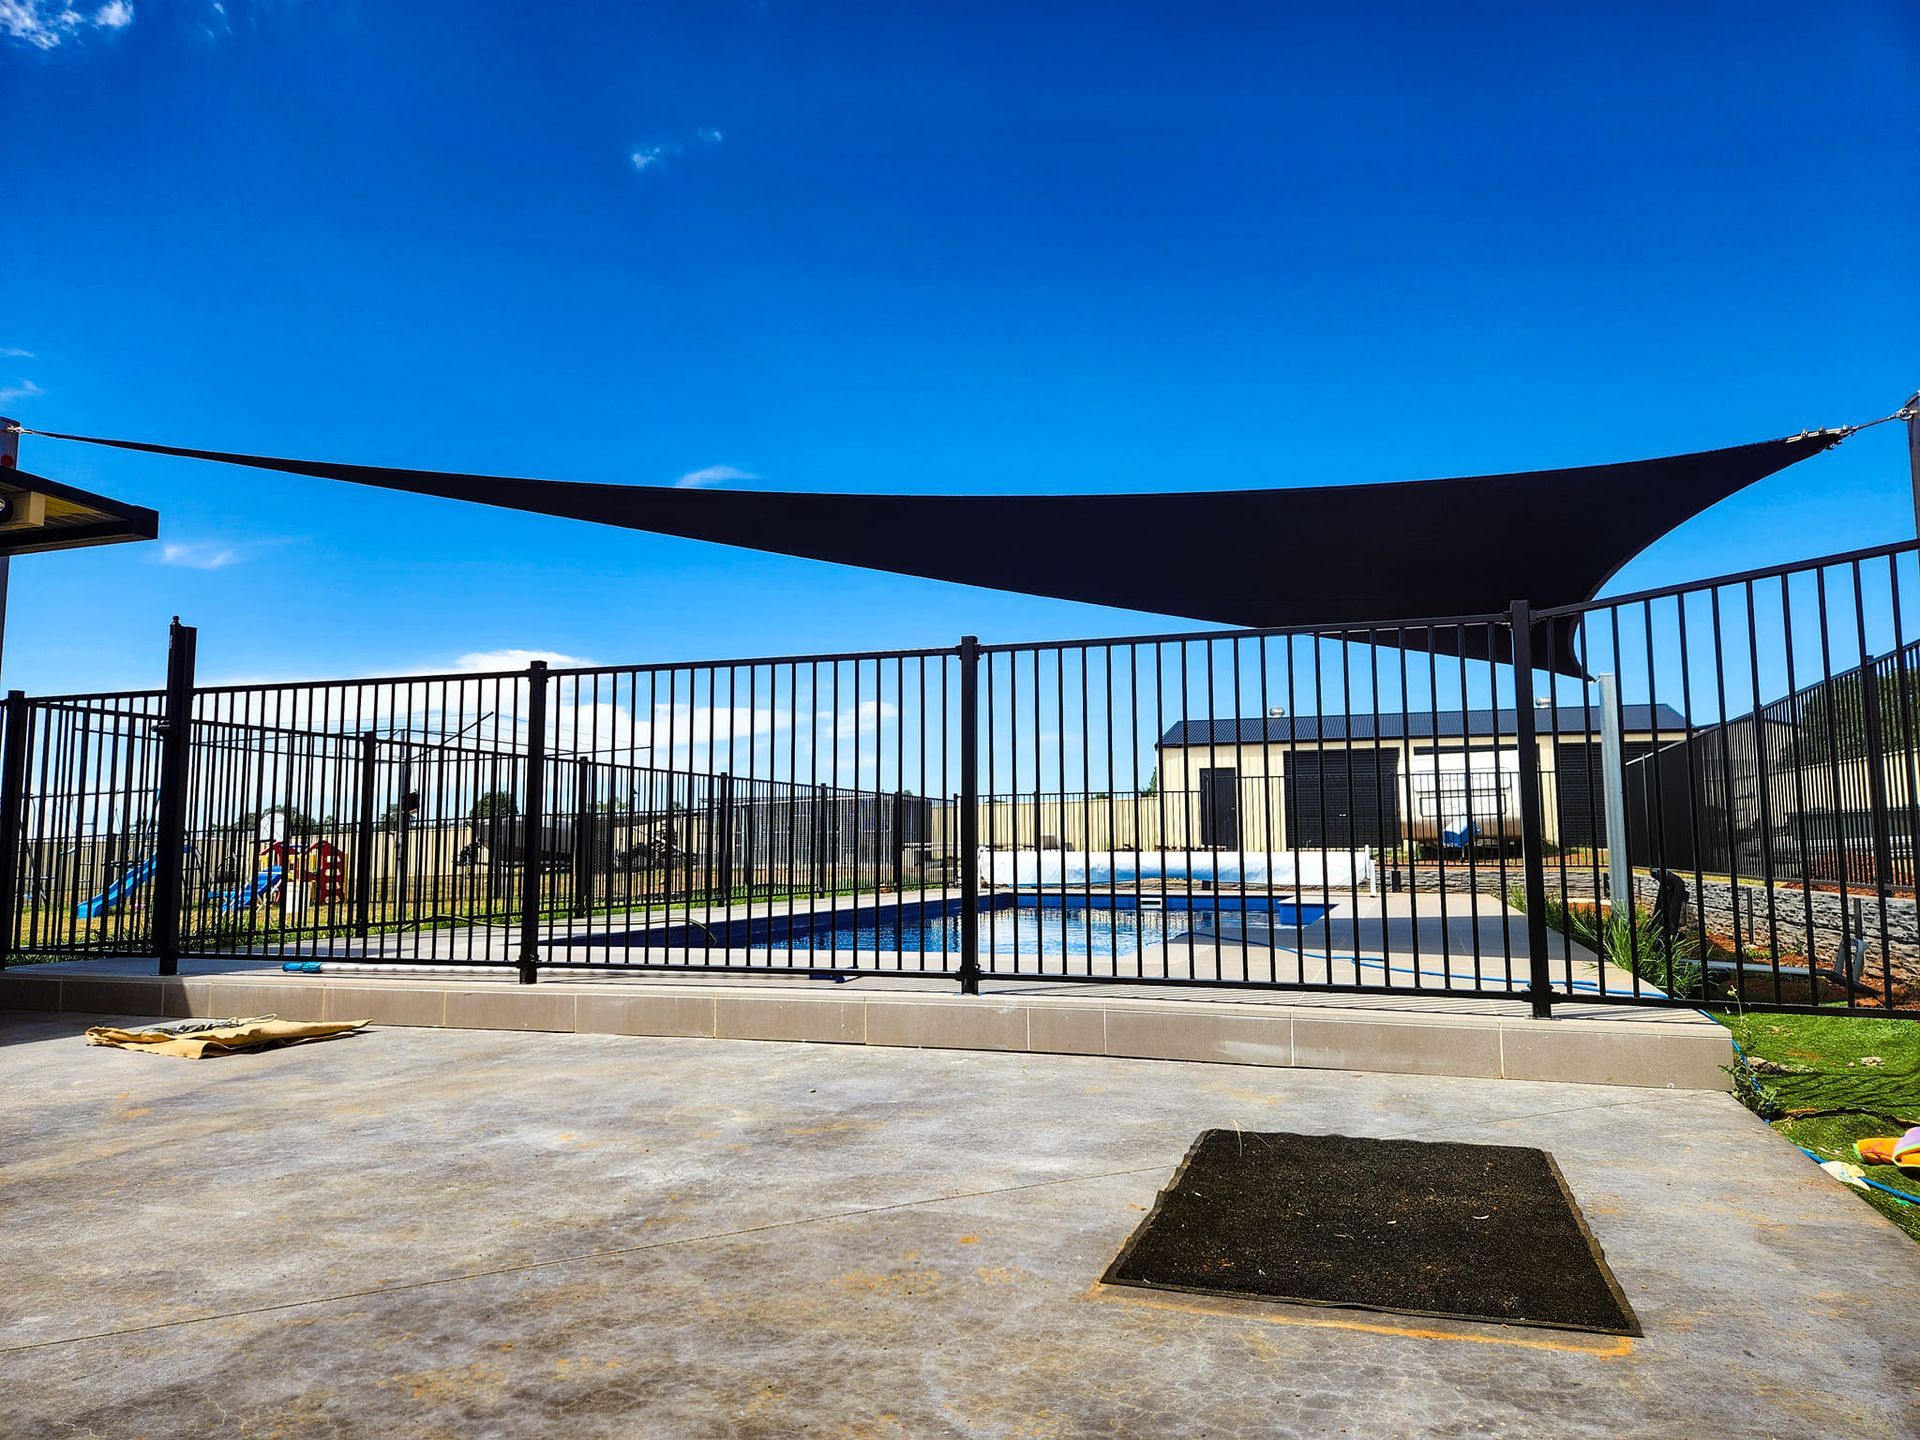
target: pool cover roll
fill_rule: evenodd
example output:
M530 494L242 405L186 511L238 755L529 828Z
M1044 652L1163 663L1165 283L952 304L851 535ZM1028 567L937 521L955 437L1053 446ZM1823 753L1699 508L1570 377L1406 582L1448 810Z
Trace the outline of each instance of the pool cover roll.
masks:
M995 886L1016 889L1046 888L1074 885L1123 886L1141 882L1189 881L1224 887L1249 886L1284 889L1361 888L1377 884L1375 863L1370 851L1298 851L1246 852L1178 850L1108 851L1009 850L981 848L981 873Z
M833 494L619 485L372 466L244 454L34 431L54 438L298 474L947 581L1251 628L1315 629L1402 648L1501 660L1512 658L1504 627L1488 624L1400 633L1394 623L1418 618L1495 615L1522 600L1537 610L1584 603L1639 551L1718 500L1845 439L1848 429L1828 429L1728 448L1620 463L1470 477L1337 486L1092 495ZM1533 655L1536 667L1582 675L1572 617L1544 625Z

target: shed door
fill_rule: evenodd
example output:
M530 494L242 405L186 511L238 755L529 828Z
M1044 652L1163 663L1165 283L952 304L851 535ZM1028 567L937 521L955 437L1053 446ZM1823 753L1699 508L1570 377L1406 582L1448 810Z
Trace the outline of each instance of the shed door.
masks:
M1307 849L1340 849L1396 845L1400 838L1398 751L1359 750L1324 753L1291 752L1284 757L1285 803L1288 847Z
M1563 848L1604 845L1606 833L1605 786L1603 771L1603 748L1599 743L1559 742L1554 748L1554 800L1557 810L1559 843ZM1652 752L1651 742L1631 741L1623 743L1623 758L1628 764Z
M1240 843L1238 807L1238 775L1234 768L1205 768L1200 771L1201 842L1205 846L1235 849Z

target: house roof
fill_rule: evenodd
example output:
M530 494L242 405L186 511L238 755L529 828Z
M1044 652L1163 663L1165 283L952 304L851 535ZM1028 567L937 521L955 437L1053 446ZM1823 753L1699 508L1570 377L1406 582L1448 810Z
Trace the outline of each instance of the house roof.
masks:
M1181 721L1168 728L1158 743L1161 748L1215 745L1315 743L1321 741L1365 741L1506 736L1517 734L1516 712L1511 708L1426 712L1196 720ZM1534 711L1536 728L1542 736L1597 735L1601 729L1598 705L1541 707ZM1622 730L1626 733L1656 732L1679 739L1687 732L1686 720L1673 707L1665 704L1624 704Z
M155 511L87 491L9 466L0 468L0 494L13 503L17 520L0 521L0 557L157 538L159 518ZM38 523L27 523L25 506L36 496L44 506Z

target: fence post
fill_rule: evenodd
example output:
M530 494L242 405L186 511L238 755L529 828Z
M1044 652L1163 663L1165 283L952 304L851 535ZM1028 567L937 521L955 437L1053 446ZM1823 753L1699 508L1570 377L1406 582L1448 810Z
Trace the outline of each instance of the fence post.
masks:
M897 787L892 797L892 813L890 855L892 882L896 895L904 888L905 821L905 796L903 790Z
M399 766L397 806L394 817L395 853L394 898L396 924L404 931L409 918L412 842L411 835L416 797L414 789L413 748L414 742L410 736L401 742Z
M0 969L4 969L11 957L18 925L18 885L19 851L26 779L27 744L30 715L26 695L16 689L6 694L4 748L0 753Z
M1867 760L1867 772L1875 878L1875 892L1883 925L1892 873L1892 848L1884 768L1886 755L1879 695L1879 679L1874 661L1867 659L1860 666ZM1859 938L1865 941L1864 930Z
M729 772L720 772L715 789L718 806L709 847L714 856L716 872L715 884L709 890L716 887L726 905L731 906L735 877L733 847L734 841L733 778Z
M534 984L537 980L539 930L544 858L547 664L536 660L529 665L528 684L526 778L521 837L522 889L518 967L520 984Z
M1532 619L1528 602L1516 600L1511 607L1509 620L1514 679L1523 853L1523 874L1530 973L1529 997L1534 1018L1549 1017L1552 1003L1544 866L1544 830L1540 766L1532 693Z
M362 941L369 937L375 837L375 801L377 782L377 738L374 731L366 731L361 736L362 749L358 787L358 805L356 821L355 896L355 929Z
M177 616L171 622L164 716L160 724L161 746L155 864L151 890L152 942L161 976L178 974L187 835L187 809L195 682L196 628L182 625Z
M579 759L575 766L575 813L572 852L572 914L576 917L585 917L591 913L593 872L595 861L594 848L596 843L592 759Z
M827 786L817 783L814 787L814 811L811 827L813 837L812 850L812 877L810 883L810 900L817 900L826 889L828 872L827 853L829 829Z
M1625 783L1625 754L1617 674L1609 672L1597 676L1601 714L1602 743L1603 801L1605 812L1605 841L1608 848L1608 882L1612 904L1631 907L1633 902L1631 873L1628 864L1628 819Z
M961 784L959 842L961 853L961 955L960 978L962 994L978 995L980 976L979 950L978 763L978 639L972 636L962 637L958 649L960 673L959 698L960 711L959 766Z

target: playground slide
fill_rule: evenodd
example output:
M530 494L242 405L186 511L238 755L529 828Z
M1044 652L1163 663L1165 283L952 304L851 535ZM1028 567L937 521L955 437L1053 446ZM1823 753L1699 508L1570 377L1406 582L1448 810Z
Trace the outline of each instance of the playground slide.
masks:
M258 872L248 884L239 889L219 893L217 897L223 910L232 910L249 908L270 895L282 882L284 875L283 867L275 865Z
M83 919L97 919L123 904L131 893L146 886L151 880L157 867L157 854L148 857L128 869L123 876L100 893L76 907L76 917Z

